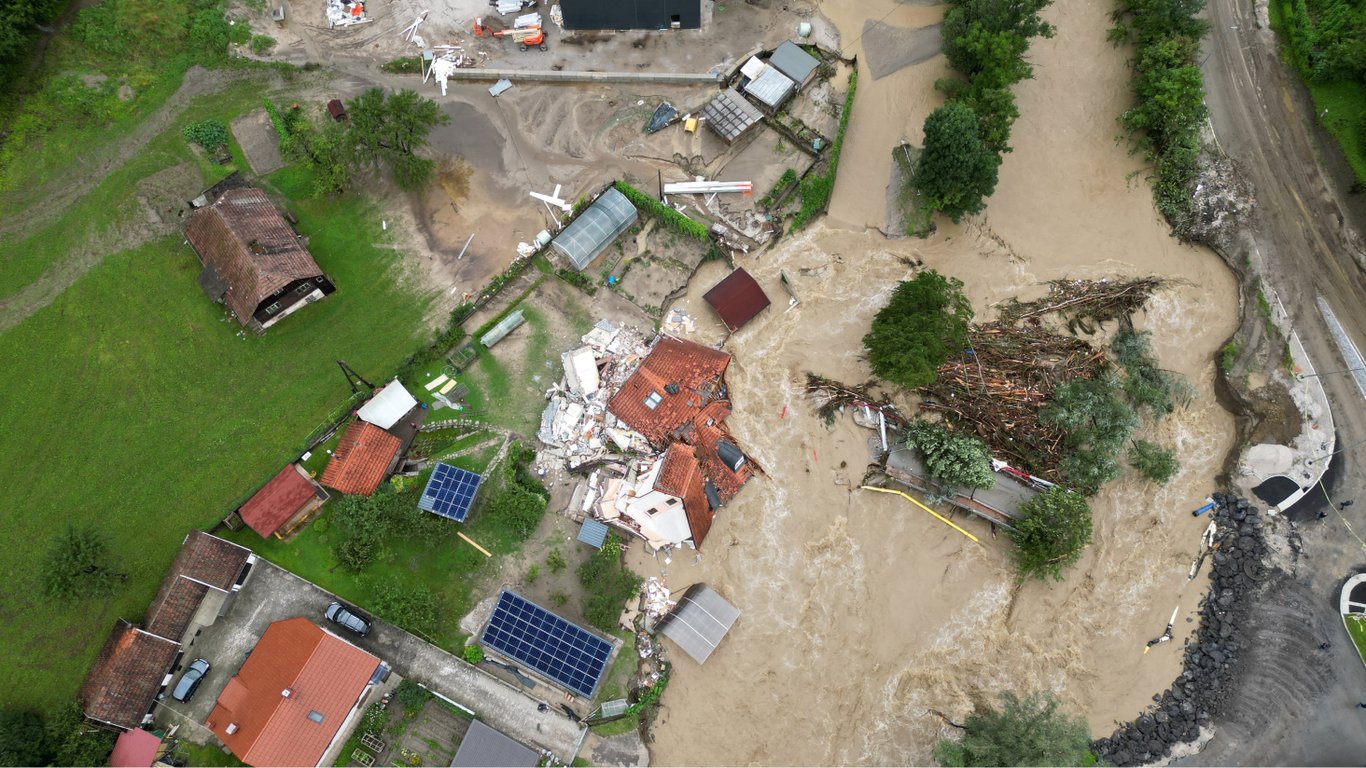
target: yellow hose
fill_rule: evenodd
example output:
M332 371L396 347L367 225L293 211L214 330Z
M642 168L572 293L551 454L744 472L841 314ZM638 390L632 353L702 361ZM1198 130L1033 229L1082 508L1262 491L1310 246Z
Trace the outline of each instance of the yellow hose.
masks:
M861 489L898 495L906 499L963 535L975 543L980 543L977 537L941 515L911 496L898 490L874 486L862 485Z

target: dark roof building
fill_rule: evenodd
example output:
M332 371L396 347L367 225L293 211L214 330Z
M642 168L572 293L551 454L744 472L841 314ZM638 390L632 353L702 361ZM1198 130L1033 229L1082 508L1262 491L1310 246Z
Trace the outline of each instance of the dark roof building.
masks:
M648 356L609 402L608 411L659 448L667 446L671 434L690 421L708 404L717 399L724 399L723 375L730 361L730 354L685 340L662 335Z
M80 689L79 697L84 713L91 719L126 729L136 728L148 719L167 673L179 650L179 643L138 628L127 621L119 619Z
M770 301L762 289L749 273L742 268L738 268L707 292L703 299L714 309L731 332L737 331L770 305Z
M769 66L777 69L797 84L798 90L806 85L814 76L820 64L819 60L808 53L798 45L790 41L785 41L777 47L768 62Z
M326 493L294 463L285 467L243 505L239 510L239 514L244 522L265 539L273 535L282 538L288 535L304 517L319 507L326 498Z
M696 29L701 27L701 0L561 0L560 5L566 30L635 29L657 30L668 29Z
M478 720L474 720L460 743L451 764L452 768L531 768L539 764L540 754Z
M212 614L215 618L224 598L239 587L248 566L255 559L250 551L240 546L201 531L192 531L185 539L158 592L148 608L144 622L148 631L178 643L182 640L204 601L212 594L218 599Z
M224 302L241 324L255 330L265 329L299 308L334 292L334 286L301 243L300 239L261 189L254 187L237 187L224 190L215 200L190 213L185 235L204 265L199 284L213 300Z
M732 88L722 92L702 109L700 117L708 126L715 133L727 143L733 143L751 127L763 119L762 112Z
M401 447L401 439L370 423L355 418L347 427L322 476L321 481L323 485L346 494L369 495L375 491L392 469Z
M241 761L254 766L318 766L335 740L346 736L341 730L361 703L366 690L379 675L381 660L325 631L302 616L271 623L239 670L224 688L205 724Z

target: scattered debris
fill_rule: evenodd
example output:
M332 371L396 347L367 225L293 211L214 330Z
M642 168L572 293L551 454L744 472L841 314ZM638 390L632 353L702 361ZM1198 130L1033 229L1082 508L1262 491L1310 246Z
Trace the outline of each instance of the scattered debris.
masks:
M1153 293L1164 286L1162 279L1147 277L1128 281L1056 280L1048 282L1050 290L1046 297L1028 302L1010 301L1000 308L999 316L1002 323L1038 322L1042 315L1056 312L1068 319L1068 330L1075 333L1079 329L1089 334L1105 322L1129 316L1144 306Z
M696 331L696 320L681 307L674 307L661 323L661 331L674 336L690 335Z
M513 87L513 83L509 80L505 78L497 81L494 85L489 88L490 96L497 97Z
M645 129L646 133L653 134L666 127L679 121L680 116L676 108L667 102L662 102L656 109L649 120Z
M372 20L366 16L364 0L326 0L325 12L330 28L368 23Z

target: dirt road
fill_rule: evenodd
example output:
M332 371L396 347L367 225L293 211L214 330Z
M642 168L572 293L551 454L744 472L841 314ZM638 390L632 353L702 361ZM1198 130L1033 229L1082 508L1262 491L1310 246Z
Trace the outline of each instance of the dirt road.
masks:
M1254 186L1258 204L1252 220L1250 258L1278 293L1316 366L1324 372L1345 369L1314 303L1317 296L1324 296L1358 345L1366 341L1366 280L1358 232L1366 218L1360 201L1345 197L1341 153L1313 126L1312 107L1303 88L1278 59L1273 31L1258 23L1253 4L1236 0L1212 0L1207 11L1211 24L1203 67L1211 117L1219 142ZM1366 672L1350 651L1336 611L1337 591L1348 571L1366 565L1366 551L1335 513L1319 522L1313 512L1329 503L1321 494L1292 511L1304 536L1304 554L1293 578L1275 586L1256 611L1251 633L1254 646L1234 704L1217 726L1212 743L1184 764L1355 764L1366 751L1366 712L1354 706L1366 698ZM1327 492L1334 500L1349 499L1366 489L1366 471L1359 442L1366 438L1366 412L1349 376L1333 373L1323 377L1337 424L1339 445L1346 446L1330 472ZM1366 510L1348 509L1348 519L1358 532L1366 527ZM1326 639L1334 644L1327 653L1315 650Z

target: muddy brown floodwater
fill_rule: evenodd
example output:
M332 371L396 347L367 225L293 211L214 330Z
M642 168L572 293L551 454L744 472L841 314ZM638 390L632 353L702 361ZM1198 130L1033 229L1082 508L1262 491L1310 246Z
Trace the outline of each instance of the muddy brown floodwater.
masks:
M945 223L930 240L886 240L881 234L890 149L904 135L915 141L926 113L940 102L931 84L945 69L941 56L875 81L863 71L832 209L826 222L742 262L766 288L776 305L727 343L735 358L728 375L736 410L730 426L769 475L750 484L718 517L701 557L680 553L669 567L634 550L633 565L646 575L666 570L671 587L708 581L743 610L736 627L704 668L675 652L676 671L652 735L655 764L924 764L936 738L951 732L930 709L957 718L1001 689L1056 691L1069 711L1086 715L1097 737L1142 708L1179 673L1180 651L1206 580L1185 578L1205 523L1189 515L1209 491L1232 441L1233 421L1214 398L1212 356L1236 325L1235 280L1211 251L1178 245L1153 209L1147 184L1127 177L1141 166L1117 140L1116 116L1128 105L1125 57L1105 42L1106 10L1086 0L1059 0L1046 14L1059 34L1032 47L1036 79L1017 86L1020 118L987 214L956 227ZM1006 544L973 519L963 524L983 538L978 546L899 499L855 490L870 457L868 433L844 418L827 430L800 393L804 370L853 382L867 378L859 340L896 281L911 274L899 257L910 257L963 280L978 312L1051 278L1158 275L1173 279L1137 321L1152 332L1162 365L1187 375L1198 395L1150 433L1178 449L1181 473L1163 488L1126 476L1093 499L1095 542L1062 583L1015 586ZM825 2L821 8L842 31L847 52L859 53L855 37L869 18L905 28L938 23L943 10L887 0ZM709 264L681 305L710 322L699 297L721 268ZM1179 604L1175 641L1143 655L1144 642L1160 633ZM804 302L784 314L779 269L792 277ZM717 328L704 324L698 336L717 338Z

